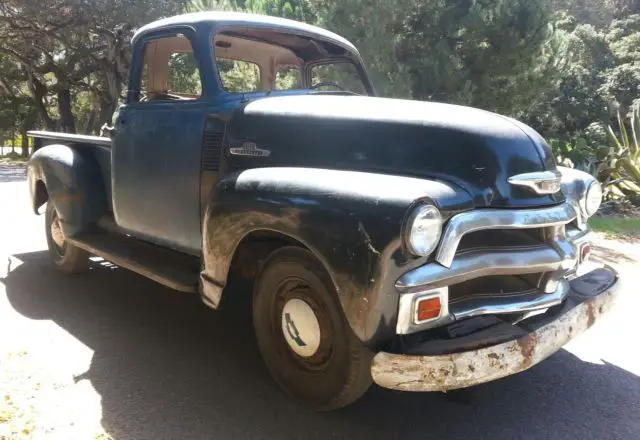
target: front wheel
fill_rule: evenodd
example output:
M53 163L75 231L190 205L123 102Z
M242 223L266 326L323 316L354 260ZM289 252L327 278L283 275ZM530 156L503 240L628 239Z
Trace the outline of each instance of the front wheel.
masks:
M67 241L61 226L57 211L51 202L48 202L45 215L46 219L45 223L48 248L49 254L52 262L57 269L64 273L78 273L86 271L88 267L89 254L84 250L73 245Z
M354 334L343 315L333 284L323 267L310 252L300 248L286 247L275 251L266 261L255 284L253 307L253 320L258 344L268 369L276 381L285 392L314 410L329 410L348 405L364 394L372 383L370 368L372 354Z

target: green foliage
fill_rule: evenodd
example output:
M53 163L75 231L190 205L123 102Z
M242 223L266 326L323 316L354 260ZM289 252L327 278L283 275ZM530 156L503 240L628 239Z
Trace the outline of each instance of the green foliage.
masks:
M170 92L198 96L201 94L201 81L197 61L193 53L175 53L170 55L169 61L168 82L168 88Z
M299 88L301 84L301 76L299 68L285 68L278 71L276 75L276 90L289 90Z
M618 179L621 183L619 186L623 193L631 192L640 193L640 109L636 106L632 111L631 115L628 119L628 127L622 117L618 114L618 124L617 131L612 127L608 125L608 132L610 140L610 152L608 157L610 170L613 177Z
M242 93L256 91L260 85L260 74L258 66L252 63L218 58L217 63L221 80L226 91Z
M596 231L601 232L616 237L620 237L631 236L636 237L640 236L640 218L626 218L604 217L592 217L589 221L590 226Z
M558 156L609 181L630 180L633 173L620 164L631 157L633 132L636 122L615 127L616 142L605 127L616 122L616 113L638 119L633 105L640 97L640 0L117 0L5 0L0 3L0 134L19 133L35 126L72 131L95 132L102 123L109 120L125 91L130 57L129 39L134 29L153 20L185 11L232 10L279 16L319 25L346 37L358 47L379 95L466 104L502 113L524 120L548 138ZM247 91L256 89L259 78L253 66L234 62L221 62L221 75L228 90ZM181 55L175 57L169 81L174 92L199 94L199 83L193 59ZM276 89L290 89L299 86L299 72L284 70L276 75ZM321 79L346 83L351 79L344 73L334 72Z

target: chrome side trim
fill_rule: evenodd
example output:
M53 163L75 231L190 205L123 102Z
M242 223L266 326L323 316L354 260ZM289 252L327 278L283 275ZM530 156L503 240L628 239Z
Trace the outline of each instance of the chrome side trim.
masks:
M414 269L401 276L396 282L395 287L402 292L409 292L419 288L424 291L425 287L431 289L447 286L483 276L496 275L508 275L534 273L554 271L562 267L564 262L559 253L550 246L531 250L510 250L486 251L477 251L459 255L448 269L436 263L427 264Z
M399 303L398 321L396 327L397 334L408 334L442 325L453 320L453 316L449 315L448 303L449 305L448 294L448 287L443 287L437 289L401 295ZM440 315L436 318L428 321L418 322L416 318L416 306L418 301L423 299L439 297L441 306Z
M567 224L576 219L577 214L574 206L569 202L564 204L548 208L511 210L503 209L480 209L458 214L450 219L442 235L441 241L434 259L443 266L448 268L452 266L456 251L463 236L476 231L494 229L522 229L547 227Z
M552 171L546 171L526 173L509 177L507 180L511 185L522 186L530 189L534 192L541 195L548 194L556 194L561 188L561 175L560 171L554 170Z
M544 309L560 304L564 300L570 289L569 284L567 280L561 280L558 284L557 289L551 293L546 293L543 291L531 291L518 295L496 295L489 298L485 296L479 296L455 303L450 305L450 313L457 319L467 318L480 315L493 314L504 314L526 312Z

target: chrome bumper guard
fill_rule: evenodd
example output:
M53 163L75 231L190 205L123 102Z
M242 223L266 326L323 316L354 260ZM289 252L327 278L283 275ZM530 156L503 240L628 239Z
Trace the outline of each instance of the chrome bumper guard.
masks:
M447 324L455 320L485 314L502 314L539 311L562 303L568 291L567 275L576 268L582 248L590 231L564 227L577 218L576 208L570 202L549 208L516 210L484 209L461 213L449 220L436 255L436 261L409 271L397 280L395 286L400 293L399 309L396 330L397 334L408 334ZM547 274L543 285L536 289L515 294L478 296L454 304L449 302L448 291L449 286L480 277L496 275L517 275L543 272ZM523 247L489 248L485 250L473 250L455 255L462 236L472 232L491 229L527 229L532 228L547 228L548 237L545 244ZM430 297L440 297L441 309L439 316L426 322L417 322L415 313L417 302Z
M593 271L571 282L571 286L566 303L550 316L542 315L518 325L523 335L514 339L488 346L479 342L476 349L432 355L411 355L381 352L374 357L371 368L372 376L375 382L382 387L405 391L445 391L467 387L491 381L523 371L540 362L561 348L568 342L592 326L613 307L620 287L620 282L614 270L608 268ZM484 341L485 337L481 335L475 340Z

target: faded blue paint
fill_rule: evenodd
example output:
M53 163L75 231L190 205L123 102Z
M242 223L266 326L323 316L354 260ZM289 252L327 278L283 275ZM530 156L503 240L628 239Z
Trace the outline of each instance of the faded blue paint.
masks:
M200 219L200 172L201 150L206 115L212 110L208 102L158 102L128 105L121 110L117 123L117 133L112 154L113 168L113 202L114 214L117 224L130 233L156 243L199 255L201 248Z
M101 216L107 212L108 206L106 198L106 192L102 178L95 178L101 175L101 170L91 148L74 148L64 145L48 145L35 152L30 159L27 166L29 186L35 210L39 207L35 205L36 184L41 181L45 184L49 199L49 203L53 203L58 213L64 233L69 236L73 236L83 232L94 225Z

